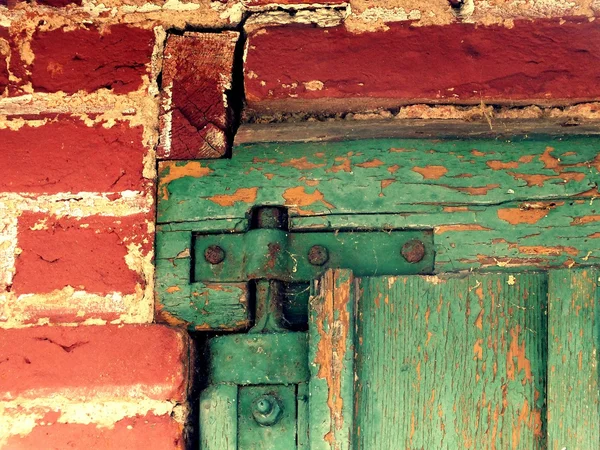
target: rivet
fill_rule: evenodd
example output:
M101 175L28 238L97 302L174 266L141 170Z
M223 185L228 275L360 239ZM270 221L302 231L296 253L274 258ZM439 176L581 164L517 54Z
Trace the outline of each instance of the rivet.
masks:
M279 422L283 413L283 409L281 403L274 395L268 394L255 399L252 406L252 413L255 420L260 426L271 426Z
M410 263L415 263L419 262L424 258L425 254L425 247L423 243L419 240L412 240L405 243L402 248L401 253L405 260Z
M329 254L327 248L323 246L319 245L315 245L310 248L308 255L308 259L311 264L317 266L321 266L325 264L329 259Z
M211 245L205 249L204 253L204 257L206 261L213 265L219 264L223 262L225 258L225 252L223 248L217 245Z

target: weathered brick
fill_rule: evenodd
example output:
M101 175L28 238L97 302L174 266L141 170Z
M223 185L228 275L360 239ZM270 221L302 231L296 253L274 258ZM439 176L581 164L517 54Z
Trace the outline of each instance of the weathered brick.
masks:
M161 136L158 157L168 159L186 159L216 157L222 156L227 150L232 114L232 110L226 99L226 93L231 87L234 53L239 33L234 32L187 34L183 36L170 35L165 50L162 84L161 111Z
M35 0L37 4L55 7L64 7L71 4L80 6L82 4L82 0Z
M66 31L63 27L50 31L36 32L31 43L31 49L35 56L31 69L31 80L34 90L40 92L52 92L63 91L67 93L74 93L80 90L91 92L101 88L111 89L116 93L125 93L138 89L142 83L142 76L148 74L148 66L153 51L154 36L152 31L123 25L115 25L101 32L97 28L81 29Z
M2 96L8 86L9 78L7 62L10 53L9 40L9 33L7 28L0 27L0 96Z
M79 400L93 399L103 396L129 398L183 401L187 394L189 353L188 341L185 333L160 325L127 325L123 326L105 325L107 326L41 327L0 330L0 359L2 366L0 381L0 399L5 401L17 398L40 398L47 395L58 394L66 398Z
M150 414L142 417L127 418L119 421L110 427L99 427L95 424L74 424L52 423L48 425L38 425L28 434L10 436L4 448L15 450L37 450L42 449L49 450L82 449L157 450L183 450L182 426L169 416L157 416Z
M24 212L19 219L17 242L20 252L16 259L16 270L13 280L12 290L17 294L32 293L45 293L68 286L90 293L105 294L116 292L126 294L135 292L137 284L143 284L142 275L127 265L128 245L141 246L141 253L148 253L152 245L152 239L145 221L149 217L142 214L122 217L92 216L79 219L70 217L58 218L41 213Z
M100 125L88 127L81 121L73 119L49 123L40 127L24 126L18 130L0 129L0 139L3 149L0 153L0 167L8 168L0 178L0 191L38 193L77 192L89 191L116 192L127 190L145 190L149 182L143 178L143 159L146 151L142 143L142 127L131 128L123 122L107 129Z
M249 36L245 78L246 97L250 108L259 111L361 110L428 101L446 103L539 103L555 104L600 98L597 68L600 63L600 23L586 20L541 20L537 21L516 21L513 27L454 24L443 26L412 27L407 23L390 23L388 31L352 34L343 27L325 28L301 27L276 27L258 30Z

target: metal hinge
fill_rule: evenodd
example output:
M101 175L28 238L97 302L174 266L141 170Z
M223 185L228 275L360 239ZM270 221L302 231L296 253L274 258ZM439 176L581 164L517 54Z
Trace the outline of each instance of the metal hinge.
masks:
M308 282L321 276L329 268L349 268L357 276L424 274L433 272L434 252L432 232L423 230L367 231L305 232L287 231L285 210L278 208L261 208L256 211L255 228L244 233L226 234L195 234L194 239L194 252L195 262L193 270L194 281L213 282L237 282L258 279L272 279L290 282Z

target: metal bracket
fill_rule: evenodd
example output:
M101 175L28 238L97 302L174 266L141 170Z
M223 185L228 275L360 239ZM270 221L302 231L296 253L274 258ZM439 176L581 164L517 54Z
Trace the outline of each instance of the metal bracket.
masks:
M274 279L289 282L307 282L321 276L328 268L350 268L356 276L423 274L433 272L434 258L433 236L431 231L410 230L402 231L289 232L279 229L260 228L237 234L196 234L194 244L195 254L194 281L213 282L237 282L255 279Z

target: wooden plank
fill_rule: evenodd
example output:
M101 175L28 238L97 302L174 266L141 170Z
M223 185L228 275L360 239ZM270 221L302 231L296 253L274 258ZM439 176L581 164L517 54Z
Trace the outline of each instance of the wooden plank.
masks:
M476 138L508 139L521 135L600 135L600 129L596 121L572 121L567 123L560 119L493 119L493 124L483 118L479 121L475 120L439 119L395 119L349 120L339 120L272 123L247 123L240 126L235 137L235 145L272 142L312 142L386 138L453 139L457 137Z
M310 450L309 433L309 391L307 383L301 383L297 385L297 409L298 413L297 428L297 450Z
M352 443L354 384L354 321L355 287L352 272L347 270L329 270L313 287L315 294L310 300L309 313L309 362L311 375L309 383L309 410L310 424L309 437L311 450L352 450Z
M200 413L199 422L200 450L238 450L237 429L238 395L238 386L221 384L222 385L211 386L204 390L200 398Z
M598 230L600 219L600 203L593 198L589 199L518 202L512 202L489 206L474 205L460 206L428 205L408 205L396 214L344 215L328 215L312 217L294 217L290 222L290 228L295 231L350 229L434 229L435 267L436 273L465 270L492 269L519 271L526 269L555 268L600 264L600 234Z
M288 206L291 217L301 215L398 213L408 204L489 205L513 201L540 201L594 195L599 177L599 139L591 137L572 137L567 139L467 140L446 140L442 141L385 139L323 143L252 144L235 147L233 159L179 162L171 161L159 163L158 223L193 221L209 218L245 218L253 204Z
M600 447L600 384L599 380L600 314L600 291L598 287L600 271L597 267L575 270L563 270L550 272L549 283L549 310L548 428L548 448L552 450L573 449L594 449Z
M545 388L547 347L546 300L547 282L544 273L504 274L471 274L463 276L429 277L374 277L361 279L358 286L361 291L357 316L357 394L355 433L356 449L400 448L415 449L542 449L545 444Z

